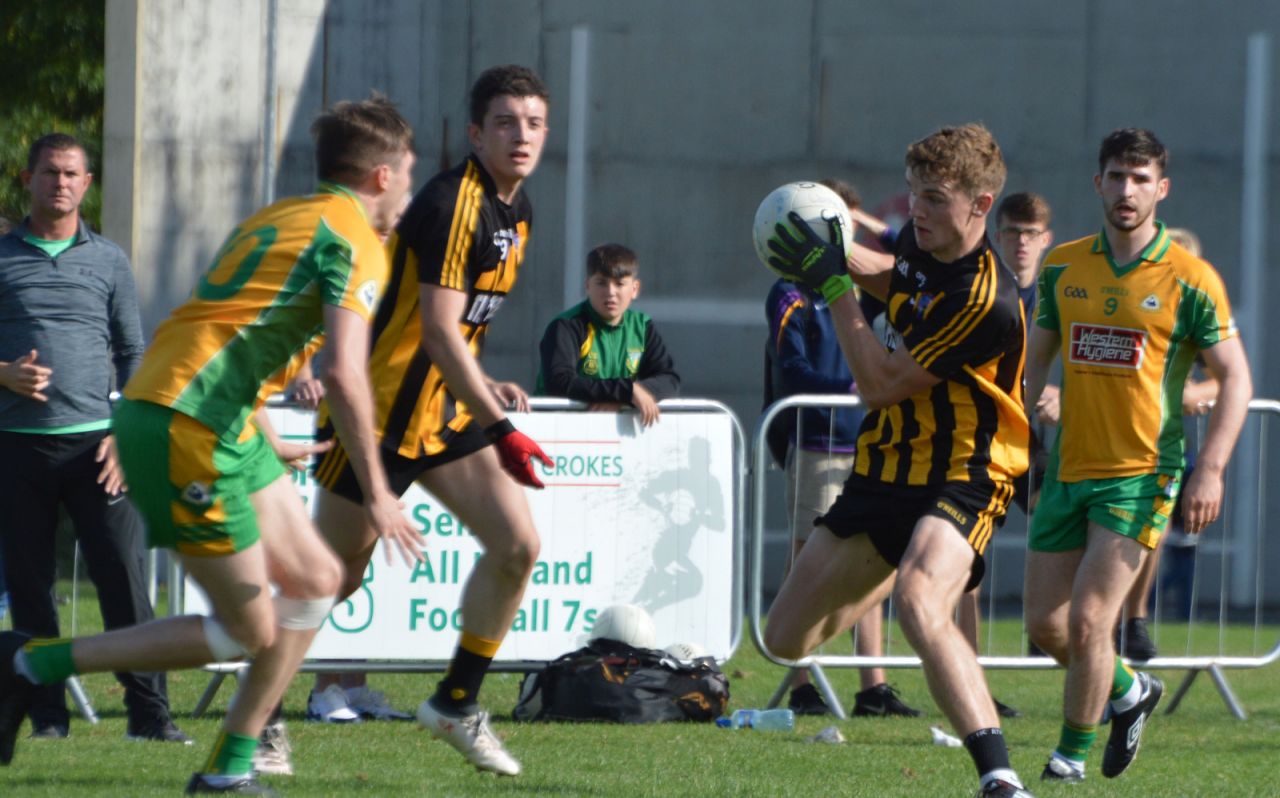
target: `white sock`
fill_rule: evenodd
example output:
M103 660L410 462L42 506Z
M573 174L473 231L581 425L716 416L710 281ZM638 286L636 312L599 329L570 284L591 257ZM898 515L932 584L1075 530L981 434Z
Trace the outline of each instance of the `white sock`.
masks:
M1051 755L1051 758L1065 764L1078 774L1083 775L1085 772L1085 762L1074 760L1062 755L1055 750Z
M1145 675L1137 672L1133 683L1127 691L1120 697L1110 702L1114 714L1118 714L1126 711L1137 705L1142 698L1145 691Z
M202 780L211 786L222 788L231 786L249 780L252 776L251 772L247 774L228 775L224 774L202 774Z
M987 772L980 777L980 784L983 788L990 782L996 780L1002 780L1019 788L1024 786L1013 769L1006 768L1000 768Z
M15 652L12 660L14 672L34 685L39 685L40 683L35 677L31 670L27 659L25 650L19 647Z

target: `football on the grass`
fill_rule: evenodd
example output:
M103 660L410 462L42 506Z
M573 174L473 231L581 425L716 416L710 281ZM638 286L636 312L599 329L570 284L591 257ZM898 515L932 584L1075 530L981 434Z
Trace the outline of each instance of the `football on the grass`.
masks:
M630 604L621 604L607 607L598 614L590 635L591 639L605 638L622 642L637 648L653 648L656 644L656 630L653 620L645 610L638 606Z

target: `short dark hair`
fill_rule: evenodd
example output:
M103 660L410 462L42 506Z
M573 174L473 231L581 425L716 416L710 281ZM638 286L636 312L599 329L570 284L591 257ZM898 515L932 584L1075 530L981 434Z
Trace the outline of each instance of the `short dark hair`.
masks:
M470 122L478 126L482 126L491 101L494 97L506 95L517 97L538 97L549 103L549 93L544 83L534 71L521 65L505 65L492 67L484 71L473 84L470 92L469 103Z
M860 208L862 204L862 200L860 195L856 188L849 182L836 178L828 178L820 181L820 184L832 190L838 195L848 208L853 209Z
M620 279L637 276L639 268L637 253L622 244L609 243L597 247L588 253L586 264L588 278L597 275L601 275L611 279Z
M87 149L80 140L70 134L55 132L42 136L32 143L28 151L27 170L33 172L45 150L60 152L75 149L81 151L84 157L86 172L92 172L91 164Z
M1165 174L1169 157L1168 150L1152 131L1139 128L1122 128L1114 131L1103 139L1099 153L1099 173L1105 172L1107 162L1114 160L1122 165L1133 166L1142 166L1153 162L1159 168L1161 175Z
M1034 192L1019 192L1008 195L1001 200L995 216L997 222L1002 219L1018 222L1043 224L1048 227L1052 220L1050 205L1044 197Z
M311 125L311 132L316 141L316 170L319 179L348 184L358 183L374 168L385 163L397 163L404 154L411 151L414 145L412 128L387 97L375 92L370 98L359 101L340 101L323 111Z

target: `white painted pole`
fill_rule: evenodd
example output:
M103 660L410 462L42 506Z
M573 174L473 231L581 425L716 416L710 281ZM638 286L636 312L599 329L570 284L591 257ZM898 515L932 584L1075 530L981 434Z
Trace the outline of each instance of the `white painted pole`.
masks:
M568 308L581 299L585 250L586 171L589 57L590 30L586 25L576 25L571 32L571 37L566 178L564 264L563 283L564 294L562 306Z
M261 187L262 205L268 205L274 201L277 169L276 144L278 76L277 67L279 0L267 0L266 42L265 51L264 108L262 138L263 156L262 181Z
M1267 250L1268 177L1267 170L1269 148L1268 129L1270 116L1271 35L1265 32L1250 34L1247 41L1242 170L1241 244L1240 282L1234 309L1250 359L1255 391L1262 389L1267 337L1263 331L1262 303L1266 293L1265 254ZM1256 554L1250 548L1255 526L1262 521L1256 512L1261 498L1255 476L1259 461L1259 436L1246 431L1242 436L1234 457L1238 465L1234 491L1235 497L1231 528L1233 564L1240 566L1231 570L1235 575L1230 584L1230 600L1234 606L1253 606L1256 570L1247 566Z

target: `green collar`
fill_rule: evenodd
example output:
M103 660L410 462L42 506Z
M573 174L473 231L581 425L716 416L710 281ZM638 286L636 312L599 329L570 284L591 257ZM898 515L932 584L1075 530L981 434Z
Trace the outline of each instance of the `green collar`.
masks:
M615 329L622 324L626 311L624 311L623 318L620 318L616 324L609 324L596 312L589 299L583 302L583 306L589 321L598 328Z
M357 195L348 187L338 183L321 180L317 186L316 193L321 194L333 194L347 197L353 202L366 222L369 222L368 217L364 206Z
M1158 262L1163 258L1172 242L1166 230L1165 224L1157 219L1156 223L1157 231L1151 242L1140 252L1138 258L1123 266L1118 265L1113 258L1111 248L1104 229L1097 235L1091 251L1096 254L1105 254L1109 265L1117 277L1121 277L1131 271L1142 262Z

